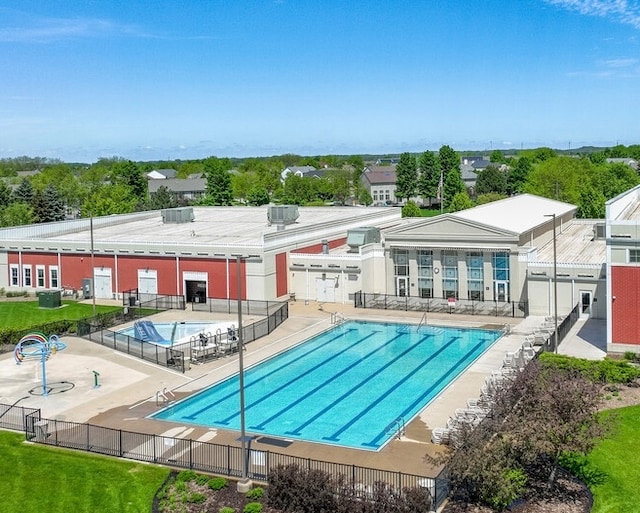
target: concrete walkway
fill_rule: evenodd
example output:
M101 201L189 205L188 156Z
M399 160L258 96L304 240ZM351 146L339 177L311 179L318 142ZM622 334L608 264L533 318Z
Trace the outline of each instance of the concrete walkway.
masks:
M212 441L223 444L237 444L238 432L195 426L187 426L147 418L164 406L163 389L170 399L179 399L237 373L238 355L234 354L200 365L194 365L184 374L152 364L77 337L64 337L69 348L51 356L46 365L48 383L63 387L46 396L41 395L41 364L35 360L16 365L11 354L0 355L0 403L21 405L41 409L43 418L84 422L132 431ZM509 324L509 333L502 337L407 425L405 435L390 442L378 452L349 449L328 445L296 441L286 448L256 447L304 457L429 476L436 476L440 468L426 462L424 457L440 454L444 448L430 444L431 428L444 425L457 408L465 407L468 398L477 397L486 377L500 368L506 352L517 351L526 337L541 320L537 318L520 319L440 314L429 314L428 322L433 325L503 329ZM409 322L418 325L422 312L411 312L355 309L350 305L290 302L290 318L272 333L247 345L244 360L245 368L257 363L331 327L331 313L338 312L348 319ZM581 322L560 346L560 351L585 357L601 357L597 346L602 344L601 325ZM187 321L215 321L233 319L233 316L187 311L168 311L151 317L156 322ZM94 387L94 371L99 372L99 387ZM255 319L247 318L244 325Z

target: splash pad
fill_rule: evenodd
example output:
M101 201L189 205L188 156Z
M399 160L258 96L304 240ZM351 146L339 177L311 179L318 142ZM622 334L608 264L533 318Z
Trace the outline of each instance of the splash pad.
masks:
M14 358L17 364L19 365L28 360L40 360L42 368L42 395L46 397L52 389L47 385L46 376L46 362L50 356L66 348L66 344L60 341L58 335L51 335L47 338L42 332L32 332L21 338L14 349ZM34 388L29 393L35 393Z

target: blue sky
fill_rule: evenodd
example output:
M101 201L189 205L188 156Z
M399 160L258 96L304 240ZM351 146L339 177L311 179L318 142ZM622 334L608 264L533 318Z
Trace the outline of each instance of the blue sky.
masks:
M0 0L0 157L28 155L92 162L100 157L119 156L136 160L204 158L211 155L244 157L292 153L307 155L424 151L448 144L460 151L547 146L563 149L589 145L640 144L640 0L438 0L321 0L71 0Z

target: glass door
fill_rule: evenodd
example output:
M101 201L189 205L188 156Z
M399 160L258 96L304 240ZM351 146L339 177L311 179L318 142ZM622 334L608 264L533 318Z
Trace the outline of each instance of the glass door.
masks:
M501 302L509 302L509 290L507 281L495 281L495 295L494 297L496 301Z
M404 276L400 276L396 277L396 294L397 296L404 297L408 295L408 277Z

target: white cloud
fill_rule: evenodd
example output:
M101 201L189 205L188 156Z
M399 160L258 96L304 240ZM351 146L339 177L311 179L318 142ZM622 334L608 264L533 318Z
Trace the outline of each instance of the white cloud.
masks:
M612 68L622 68L634 66L638 64L638 59L634 58L618 58L616 59L610 59L603 62L602 64L607 67Z
M0 28L0 42L11 43L46 43L59 40L83 38L91 38L118 35L132 37L153 37L145 33L138 28L133 26L117 24L109 20L86 18L49 18L39 20L27 26L17 26Z
M548 4L569 10L577 12L583 15L607 18L617 22L630 25L636 28L640 28L640 3L636 0L544 0Z

